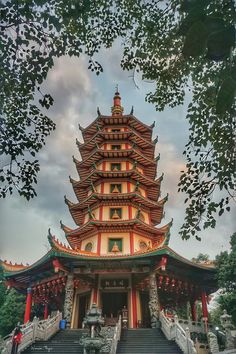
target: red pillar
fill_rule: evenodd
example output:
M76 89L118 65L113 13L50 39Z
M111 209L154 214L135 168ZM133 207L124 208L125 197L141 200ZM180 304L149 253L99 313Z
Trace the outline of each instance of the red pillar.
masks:
M44 319L45 321L48 317L48 305L46 302L44 305Z
M134 237L133 232L130 232L130 254L132 255L134 252Z
M93 297L93 303L97 304L98 294L98 289L96 288L94 288Z
M133 324L133 328L136 328L137 326L137 303L136 294L136 290L133 286L132 288L132 292L131 290L132 298L132 312Z
M25 310L24 319L24 323L27 323L30 319L31 312L32 298L32 289L30 288L27 289L27 294Z
M193 299L190 303L191 307L191 311L192 319L193 321L197 321L196 305L196 301L194 300Z
M93 291L93 303L97 304L98 302L98 275L96 275L95 278L95 285Z
M99 231L98 235L97 246L97 252L99 256L101 252L101 234Z
M208 315L207 302L206 292L204 291L202 291L201 294L202 309L202 313L203 317L208 319Z

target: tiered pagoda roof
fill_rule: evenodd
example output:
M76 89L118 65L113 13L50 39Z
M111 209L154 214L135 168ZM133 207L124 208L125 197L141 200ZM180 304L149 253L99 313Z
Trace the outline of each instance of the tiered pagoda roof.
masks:
M163 256L168 260L168 265L178 273L184 272L186 279L191 278L192 273L197 280L204 276L204 281L209 288L209 293L214 287L214 267L203 265L195 264L176 254L168 245L172 221L163 226L158 226L162 222L164 205L167 200L167 196L160 200L160 189L163 176L156 178L157 168L159 157L154 156L157 139L152 138L154 124L148 126L137 119L133 114L133 108L129 115L123 115L123 110L119 93L116 91L111 116L102 115L98 112L98 117L86 128L80 127L84 142L76 142L83 160L74 159L80 180L70 179L77 201L73 202L64 197L70 213L76 225L75 229L60 223L69 245L63 245L49 232L48 238L51 248L45 256L31 266L16 265L3 261L0 265L8 281L14 280L22 285L39 277L52 276L55 268L65 271L80 267L87 269L92 264L94 273L99 267L129 267L130 272L133 266L154 267L160 262ZM124 249L114 252L110 249L101 249L101 238L106 236L108 241L111 234L115 237L113 241L120 237L128 238L129 249ZM91 250L86 249L86 242L95 245ZM124 216L120 214L124 211ZM112 190L113 186L116 190Z

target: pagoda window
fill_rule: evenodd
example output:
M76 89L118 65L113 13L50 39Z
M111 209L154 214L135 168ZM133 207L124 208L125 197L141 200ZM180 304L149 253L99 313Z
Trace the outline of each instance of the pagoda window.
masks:
M114 220L121 219L122 217L122 208L110 208L110 219Z
M122 185L120 184L110 184L110 193L121 193L122 189Z
M111 132L120 132L122 130L118 128L113 128L115 129L111 129Z
M122 252L122 243L123 239L121 238L109 238L108 245L108 252L116 253L118 252Z
M121 163L111 163L111 171L120 171L121 169Z
M92 242L88 242L85 246L85 251L91 252L93 248Z
M120 150L121 149L121 145L111 145L111 150Z

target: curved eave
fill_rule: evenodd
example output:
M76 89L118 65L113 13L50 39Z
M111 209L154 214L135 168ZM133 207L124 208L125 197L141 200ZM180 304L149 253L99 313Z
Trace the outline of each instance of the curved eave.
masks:
M137 144L142 149L151 149L151 151L154 151L157 140L157 137L154 141L146 139L133 129L129 127L127 131L113 132L107 132L103 130L98 131L87 141L83 143L78 142L77 140L77 145L81 154L84 155L88 154L95 146L96 144L107 143L110 141L111 143L115 141L128 141Z
M79 128L81 129L84 140L88 140L89 139L100 129L105 125L112 125L127 124L132 126L138 131L147 135L147 137L151 137L154 125L149 126L141 122L139 119L132 115L128 115L112 116L99 115L90 125L85 128Z
M132 229L140 230L147 234L148 233L153 237L157 237L161 235L168 235L171 225L171 223L159 228L157 228L151 225L147 224L139 219L135 219L114 221L109 220L105 221L101 221L92 219L80 227L68 233L66 233L66 237L68 240L72 237L80 238L87 234L93 230L111 229L116 230L120 228L125 229L123 228L129 227ZM70 245L72 241L68 241Z
M45 255L31 265L30 264L27 268L17 271L4 271L3 273L5 278L12 277L19 275L23 275L29 272L34 270L34 269L38 268L46 262L48 262L50 259L55 257L55 254L53 250L51 248Z
M101 178L123 178L132 177L134 180L139 182L146 186L150 187L151 186L160 188L160 185L163 179L163 175L158 178L159 179L154 180L142 174L135 168L132 168L134 169L119 171L104 171L96 169L92 170L87 177L82 180L78 181L76 181L71 178L70 179L71 184L72 182L73 189L87 188L90 184L91 186L91 181L94 182Z
M156 168L157 161L156 159L148 158L136 149L134 148L130 149L110 150L106 150L98 148L95 148L93 151L86 159L79 161L77 159L73 158L77 168L77 170L83 169L87 169L89 167L93 164L99 162L99 160L106 158L125 158L127 157L135 160L142 165L147 166L155 166Z
M131 194L131 195L116 199L112 199L106 198L103 194L101 198L99 197L94 197L86 201L83 205L79 204L78 205L74 204L73 207L69 207L69 211L75 223L75 224L79 226L83 224L85 216L88 212L88 207L90 207L92 212L97 208L102 205L103 206L123 206L132 205L139 209L141 203L141 211L150 212L151 222L155 224L155 225L160 223L163 215L163 205L151 205L151 203L145 203L145 199L141 199L137 194L135 198L135 196Z
M216 273L216 268L210 267L205 266L194 263L173 251L169 246L164 246L156 248L141 253L137 253L132 255L128 254L116 255L106 254L108 255L99 255L96 253L80 251L76 251L56 250L58 251L51 250L45 255L26 269L18 271L12 272L4 272L4 278L11 278L15 277L17 280L17 276L21 275L22 276L27 274L36 270L53 258L68 258L71 260L93 260L98 261L105 260L110 261L114 260L114 261L126 259L129 260L136 260L149 257L162 256L166 256L176 260L178 262L186 265L192 269L200 270L214 274ZM167 266L168 268L168 261Z
M175 252L173 249L168 246L164 246L164 247L167 251L167 253L166 254L171 256L177 260L190 266L193 268L205 270L210 271L216 273L216 267L213 266L211 267L204 265L193 262Z
M144 131L151 133L152 133L154 125L149 126L142 122L137 118L133 115L128 114L130 115L112 116L108 116L102 115L100 116L103 121L106 125L108 125L113 124L111 125L120 124L131 124L131 126L133 122L135 129L145 132Z
M0 260L0 270L2 270L4 272L13 272L22 270L27 269L28 269L29 266L28 265L18 264L13 264L10 262Z
M101 193L94 193L90 194L87 198L79 203L73 203L68 200L66 200L67 205L68 204L70 211L77 210L82 210L90 206L97 200L108 201L112 200L113 201L118 201L120 200L130 202L128 201L132 200L137 203L141 203L148 208L160 209L161 208L162 209L165 202L166 202L167 198L163 198L161 201L157 202L154 201L145 197L138 193L134 192L129 192L131 193L107 193L109 194Z

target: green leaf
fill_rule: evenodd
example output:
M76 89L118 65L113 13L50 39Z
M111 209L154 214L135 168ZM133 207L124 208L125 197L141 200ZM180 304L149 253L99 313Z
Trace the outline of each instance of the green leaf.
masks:
M226 113L227 112L229 112L233 104L236 93L236 81L231 77L227 77L223 82L220 88L217 96L216 109L217 114L222 115Z
M183 55L186 57L195 57L204 54L204 53L206 49L206 45L207 41L208 33L207 27L205 25L202 21L198 21L193 24L189 30L186 36L183 49Z

